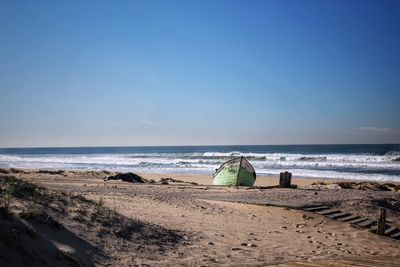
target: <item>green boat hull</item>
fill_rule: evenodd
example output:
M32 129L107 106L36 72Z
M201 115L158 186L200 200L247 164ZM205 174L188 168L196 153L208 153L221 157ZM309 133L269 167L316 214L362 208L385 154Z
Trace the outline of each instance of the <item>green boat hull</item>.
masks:
M250 163L243 157L239 157L226 162L220 167L214 175L213 183L214 185L233 186L253 186L256 179L256 175L254 170Z

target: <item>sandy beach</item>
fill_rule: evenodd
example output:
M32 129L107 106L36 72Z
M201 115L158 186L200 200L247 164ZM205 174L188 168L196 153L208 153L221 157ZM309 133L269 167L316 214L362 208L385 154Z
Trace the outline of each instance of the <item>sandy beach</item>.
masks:
M0 1L0 267L127 266L239 266L400 266L400 0L362 1L273 0L263 1L161 1L17 1Z
M387 222L400 228L400 193L393 191L382 191L366 189L337 189L331 180L294 178L293 183L297 185L297 189L281 189L271 187L278 183L278 177L259 177L254 188L212 186L212 177L191 174L139 174L152 183L136 184L118 180L102 181L111 172L74 171L2 170L2 203L5 203L7 183L6 177L12 176L39 187L31 197L21 197L13 195L8 207L12 215L2 215L2 238L0 263L4 264L24 265L25 261L32 261L35 255L40 254L34 265L49 262L61 265L106 266L245 266L335 266L339 265L360 266L399 266L400 243L394 239L376 235L367 230L314 213L278 206L293 203L328 203L341 210L373 219L377 217L379 208L386 203L387 210ZM276 202L277 206L264 206L249 204L254 200ZM20 241L15 244L11 242L8 227L26 230L14 231L13 238ZM159 184L161 178L171 178L168 183ZM39 215L35 214L32 210L40 210ZM30 240L28 233L36 237ZM46 247L48 252L41 254Z

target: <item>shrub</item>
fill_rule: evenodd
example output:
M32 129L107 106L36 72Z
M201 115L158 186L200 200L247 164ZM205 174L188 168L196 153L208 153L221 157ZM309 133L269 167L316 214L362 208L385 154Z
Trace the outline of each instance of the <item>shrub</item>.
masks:
M4 185L9 191L12 196L16 198L29 199L35 198L36 197L40 194L40 191L44 189L31 183L16 178L12 176L0 176L0 184Z

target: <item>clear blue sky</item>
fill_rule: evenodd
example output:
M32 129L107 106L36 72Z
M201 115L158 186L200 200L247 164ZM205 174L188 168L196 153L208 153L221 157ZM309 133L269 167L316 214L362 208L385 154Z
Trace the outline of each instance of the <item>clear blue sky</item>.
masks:
M0 6L0 147L45 146L177 145L236 144L372 143L400 143L400 1L348 1L296 1L91 1L29 1L1 0Z

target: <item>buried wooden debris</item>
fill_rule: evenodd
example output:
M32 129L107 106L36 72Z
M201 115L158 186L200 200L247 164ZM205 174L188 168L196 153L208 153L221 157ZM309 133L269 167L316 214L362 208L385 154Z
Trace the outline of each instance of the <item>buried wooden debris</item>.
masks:
M368 220L368 219L365 221L361 222L357 224L357 226L364 227L369 227L377 223L375 222L377 221Z
M367 218L359 218L354 220L353 220L348 223L352 224L355 224L368 220Z
M332 219L337 219L341 217L345 217L346 216L351 215L351 214L344 212L339 212L341 213L337 213L328 215L326 216Z
M397 233L390 236L390 237L395 239L399 239L400 237L400 232Z
M315 207L312 207L303 209L306 211L314 212L324 210L330 208L327 206L319 206Z
M384 235L385 235L387 236L392 234L398 230L397 227L393 226L391 227L390 227L384 231Z
M330 210L325 210L317 212L315 213L322 215L326 215L335 213L339 213L341 211L337 209L328 209Z
M315 205L302 208L304 211L313 212L320 215L323 215L331 219L334 219L338 221L350 223L353 226L359 228L359 227L368 228L371 233L379 234L378 227L381 227L383 230L380 235L384 235L390 237L394 239L400 240L400 229L394 226L386 225L386 209L381 209L379 218L378 222L367 218L363 218L357 215L353 215L349 213L342 211L338 209L331 208L325 205L319 205Z
M348 222L349 221L354 220L359 218L359 216L355 215L352 215L344 217L338 219L338 221Z

